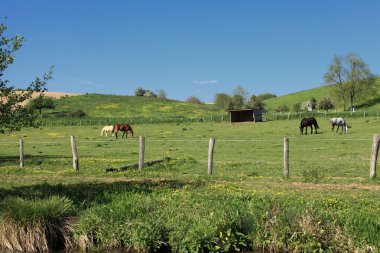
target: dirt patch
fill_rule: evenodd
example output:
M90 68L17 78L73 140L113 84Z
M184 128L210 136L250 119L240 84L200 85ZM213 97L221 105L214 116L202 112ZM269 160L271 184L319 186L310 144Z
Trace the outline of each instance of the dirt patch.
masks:
M51 97L55 99L59 99L65 97L78 96L83 94L74 93L60 92L44 92L45 97ZM33 99L39 96L41 94L38 92L34 92L32 95L31 99ZM23 102L22 105L26 105L28 102L28 100L27 100ZM20 91L15 91L18 93L20 93Z

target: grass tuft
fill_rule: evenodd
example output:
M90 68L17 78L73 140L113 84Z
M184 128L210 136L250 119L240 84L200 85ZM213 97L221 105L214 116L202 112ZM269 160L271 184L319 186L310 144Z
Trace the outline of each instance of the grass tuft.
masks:
M69 199L62 197L54 196L47 199L37 199L29 200L18 197L8 197L4 199L1 206L2 212L0 216L0 247L13 251L34 252L45 252L50 251L55 248L63 247L70 248L72 245L72 229L69 223L69 218L73 213L72 203Z

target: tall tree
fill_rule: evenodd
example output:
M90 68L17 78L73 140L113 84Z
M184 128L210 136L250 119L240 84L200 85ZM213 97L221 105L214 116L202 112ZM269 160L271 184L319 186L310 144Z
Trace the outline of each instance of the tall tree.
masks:
M233 96L231 97L239 97L243 98L243 104L246 103L248 95L248 93L246 89L239 85L238 85L234 88L233 92Z
M346 111L347 87L346 89L345 82L346 70L344 69L343 62L343 57L335 55L332 63L329 67L327 72L324 76L324 77L326 84L331 86L331 96L335 98L336 98L337 101L341 101L342 106L343 104L344 111Z
M346 60L348 65L347 78L347 89L349 97L350 105L352 111L354 107L354 101L364 99L364 101L367 97L371 97L374 94L376 94L375 84L375 80L374 76L369 69L369 68L360 57L356 54L351 53L347 55Z
M161 99L161 100L165 100L167 96L167 93L162 89L160 89L157 93L157 97Z
M218 107L225 109L230 109L231 103L232 103L232 99L229 94L223 93L218 93L215 95L214 102Z
M265 111L265 104L261 98L260 96L252 95L250 98L250 99L247 104L247 107L256 110L260 110Z
M232 103L233 109L243 109L243 108L245 104L245 100L243 96L236 94L232 96Z
M37 117L34 110L21 104L31 98L33 92L38 92L42 94L47 90L46 87L47 81L52 78L53 68L54 66L51 67L49 72L42 77L44 78L36 78L34 82L30 83L26 90L22 91L16 91L14 87L10 85L8 80L3 79L4 72L13 62L15 58L14 53L21 48L24 41L24 37L17 35L9 38L4 35L8 27L2 23L0 25L0 133L7 129L10 131L19 130L25 126L32 126L37 127L39 123L35 121Z
M370 98L376 93L375 84L375 79L369 68L357 54L351 53L344 57L340 56L334 56L333 61L324 77L326 84L331 85L331 96L342 103L344 110L346 110L346 103L348 100L351 110L353 110L355 101L364 101Z

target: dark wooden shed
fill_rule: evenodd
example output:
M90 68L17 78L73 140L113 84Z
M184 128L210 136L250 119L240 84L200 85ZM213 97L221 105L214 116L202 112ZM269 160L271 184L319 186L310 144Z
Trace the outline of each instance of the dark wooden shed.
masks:
M228 110L230 119L230 122L261 122L262 120L262 111L258 110L248 109L240 109L238 110Z

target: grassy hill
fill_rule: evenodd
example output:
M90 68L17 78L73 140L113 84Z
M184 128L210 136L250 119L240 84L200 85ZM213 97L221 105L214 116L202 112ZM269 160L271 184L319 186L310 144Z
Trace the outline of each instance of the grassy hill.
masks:
M79 110L84 111L90 118L135 118L139 117L150 118L157 118L180 117L188 118L207 117L221 115L225 115L225 111L212 104L192 104L180 101L168 99L164 100L157 98L130 96L93 94L87 94L83 95L63 97L58 100L56 108L51 110L44 110L43 114L53 116L64 116ZM321 86L321 87L297 92L286 95L265 100L266 108L269 114L275 113L275 109L282 105L286 105L292 113L294 103L301 103L301 105L313 97L318 101L325 97L329 97L329 86ZM375 94L373 97L362 103L357 103L355 107L357 110L374 111L380 110L380 95ZM377 78L377 85L378 94L380 94L380 78ZM337 111L343 111L342 105L337 104Z
M158 117L198 117L212 115L221 115L225 114L224 110L218 108L214 105L210 104L191 104L175 100L168 99L164 100L157 98L130 96L91 94L69 97L65 97L58 100L56 108L51 110L44 110L44 114L56 115L74 112L80 109L86 113L89 117L99 117L103 118L114 117Z
M296 103L301 103L301 105L313 97L317 100L317 102L321 99L325 97L330 97L329 92L330 87L326 86L323 86L316 88L297 92L286 95L265 100L266 108L270 113L275 111L278 106L285 105L289 108L292 113L293 111L293 105ZM376 80L378 94L373 94L375 95L364 102L358 103L357 102L355 107L356 109L372 111L380 109L380 93L380 78L377 78L377 82ZM342 111L343 109L341 105L335 103L338 111Z

